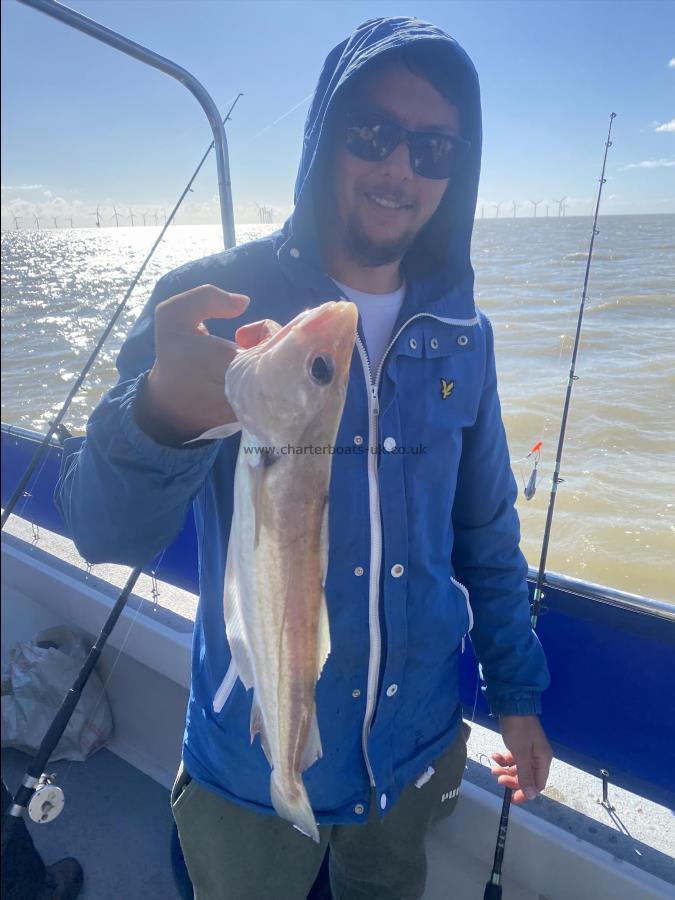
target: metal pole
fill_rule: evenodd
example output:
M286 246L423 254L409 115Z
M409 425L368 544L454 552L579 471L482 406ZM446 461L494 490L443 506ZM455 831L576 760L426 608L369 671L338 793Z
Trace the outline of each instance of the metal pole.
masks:
M143 46L75 11L53 0L17 0L21 3L42 12L167 74L181 82L196 98L207 116L213 132L216 153L222 226L225 250L235 246L235 234L228 152L225 131L215 102L200 82L187 70Z

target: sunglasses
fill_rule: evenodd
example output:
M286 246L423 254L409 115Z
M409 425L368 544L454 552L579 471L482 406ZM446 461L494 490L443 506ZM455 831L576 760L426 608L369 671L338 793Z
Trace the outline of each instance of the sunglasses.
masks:
M446 179L455 174L460 164L466 157L471 145L467 140L442 133L410 131L375 113L352 113L348 115L345 134L345 146L354 155L360 159L371 162L379 162L385 159L405 140L410 148L410 162L413 172L423 177L431 179Z

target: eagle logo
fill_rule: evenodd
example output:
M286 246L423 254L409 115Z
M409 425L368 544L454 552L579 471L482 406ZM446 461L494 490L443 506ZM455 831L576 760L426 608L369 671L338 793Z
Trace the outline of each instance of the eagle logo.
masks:
M440 389L442 399L447 399L451 394L453 390L454 386L454 381L448 381L444 378L440 378L441 385Z

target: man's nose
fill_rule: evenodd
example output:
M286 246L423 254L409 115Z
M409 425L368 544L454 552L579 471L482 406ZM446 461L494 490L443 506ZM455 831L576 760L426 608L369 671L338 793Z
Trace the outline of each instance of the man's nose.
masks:
M383 168L382 173L405 180L412 179L414 173L411 167L410 152L410 148L406 140L402 140L394 150L381 164Z

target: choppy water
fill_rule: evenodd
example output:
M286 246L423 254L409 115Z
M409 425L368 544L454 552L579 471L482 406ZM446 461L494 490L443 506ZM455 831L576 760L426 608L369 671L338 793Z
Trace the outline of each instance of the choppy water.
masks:
M547 568L675 603L675 215L602 217L596 242L568 429ZM538 563L554 458L590 238L591 218L482 220L476 223L472 252L478 304L491 316L495 329L502 406L513 459L521 458L537 440L544 440L538 493L530 503L519 497L524 551L531 565ZM2 236L2 421L44 431L158 233L158 228L126 228L3 232ZM120 345L160 275L182 263L222 249L218 226L171 227L66 419L69 429L81 434L92 407L117 378L113 363ZM249 240L275 226L238 226L238 242ZM529 475L529 463L513 462L520 484Z

